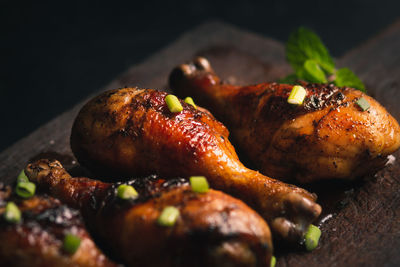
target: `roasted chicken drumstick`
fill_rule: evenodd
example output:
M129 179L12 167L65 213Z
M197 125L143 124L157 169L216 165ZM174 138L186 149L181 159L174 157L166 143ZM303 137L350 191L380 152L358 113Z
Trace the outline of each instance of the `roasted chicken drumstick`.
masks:
M85 229L83 221L78 210L63 205L57 200L51 197L45 195L41 196L35 196L29 199L25 200L11 194L11 189L0 184L0 212L1 216L0 221L0 266L33 267L51 267L55 266L60 267L78 266L93 267L116 267L117 265L110 261L96 246ZM4 219L5 205L9 201L15 202L22 214L21 222L15 223L8 222ZM63 240L67 234L72 234L80 238L80 244L77 250L72 254L63 249Z
M241 201L233 198L221 192L213 190L203 193L195 193L184 179L172 179L167 181L153 176L133 180L127 183L135 188L139 194L137 199L122 199L117 196L117 189L120 184L105 183L87 178L72 178L57 160L40 160L26 166L25 172L30 179L38 185L40 189L48 192L62 201L80 209L88 225L93 227L92 232L101 238L109 247L115 256L129 266L269 266L272 252L272 244L270 230L266 223L260 216ZM157 219L166 206L174 206L180 211L180 215L173 226L166 227L158 224Z
M383 167L388 156L400 147L400 128L396 120L375 100L360 91L350 88L340 88L330 85L301 83L307 92L303 105L294 106L287 103L287 99L293 87L292 85L269 83L247 86L238 86L222 83L205 58L200 57L188 64L183 64L174 69L170 76L170 86L180 97L193 96L196 102L207 108L228 126L231 131L234 142L254 163L261 172L272 177L282 179L292 178L304 183L318 180L335 178L340 179L354 179ZM364 112L355 102L362 97L367 100L371 107Z
M166 177L200 175L205 175L213 187L236 196L258 211L269 223L275 238L291 241L299 241L309 225L321 213L321 207L315 203L316 196L302 189L270 178L247 168L240 162L234 149L228 139L228 130L208 113L181 101L183 108L182 112L172 113L165 103L166 92L147 89L125 88L105 92L88 102L82 109L76 119L71 133L71 147L79 162L93 171L127 175L147 175L155 173Z

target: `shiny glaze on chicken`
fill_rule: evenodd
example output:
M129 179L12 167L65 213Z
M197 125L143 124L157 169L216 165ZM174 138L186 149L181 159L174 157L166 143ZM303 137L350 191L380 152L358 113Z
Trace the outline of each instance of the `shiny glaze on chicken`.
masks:
M78 210L63 205L57 200L51 197L45 195L41 196L35 196L29 199L24 200L12 194L10 187L0 186L0 266L10 266L49 267L58 266L58 267L69 266L113 267L117 265L112 262L99 250L91 239L85 228L81 217ZM12 201L17 204L22 214L22 220L18 223L9 223L3 217L6 201ZM63 239L67 233L71 233L81 238L81 243L77 251L72 255L63 250Z
M208 112L200 108L196 109L182 101L183 111L171 114L165 102L167 93L149 89L125 88L105 92L88 102L82 109L75 120L71 136L71 148L81 164L98 173L129 175L147 175L155 173L165 177L203 175L207 177L212 187L231 194L241 199L256 210L269 222L275 238L290 241L300 241L309 224L321 213L321 207L315 203L316 196L300 188L277 181L247 168L240 162L234 149L228 139L229 131Z
M283 180L291 178L303 183L325 179L354 179L382 168L386 161L387 156L397 150L400 145L400 128L397 122L377 101L360 91L350 88L339 88L330 84L315 84L299 83L308 91L303 105L289 105L287 99L293 86L285 84L268 83L246 86L236 86L223 83L215 73L206 59L201 57L188 64L181 65L174 69L170 77L170 86L181 98L190 95L194 97L196 102L208 108L230 128L234 141L264 174ZM355 102L363 96L370 104L370 108L363 112Z
M27 166L25 171L31 181L37 183L40 189L48 192L67 204L80 209L88 225L93 227L92 232L100 237L109 247L115 256L129 266L269 266L272 252L272 244L270 230L265 221L254 211L242 202L221 192L213 190L200 194L192 191L186 180L182 179L172 179L167 181L153 176L145 178L132 180L126 183L135 188L139 194L139 198L132 200L123 200L117 197L117 188L121 183L106 183L86 178L72 178L57 160L39 160ZM175 206L181 213L173 227L158 226L157 219L165 206Z

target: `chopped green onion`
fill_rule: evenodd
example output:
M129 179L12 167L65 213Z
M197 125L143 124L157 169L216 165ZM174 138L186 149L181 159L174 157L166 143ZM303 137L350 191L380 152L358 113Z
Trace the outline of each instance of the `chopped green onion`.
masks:
M276 263L276 257L274 256L272 256L270 264L270 267L275 267Z
M318 227L311 224L310 225L305 235L305 245L307 250L310 251L316 248L318 245L319 240L321 235L321 231Z
M170 111L176 113L176 112L180 112L184 109L183 108L178 98L174 95L167 95L165 99L167 105Z
M134 189L135 188L129 185L123 184L121 186L120 184L117 190L117 196L122 199L134 199L138 197L138 192Z
M17 183L22 182L29 182L29 180L24 171L23 169L19 175L18 175L17 179Z
M179 211L176 207L170 206L168 206L163 209L163 210L157 221L159 225L163 226L167 226L170 227L174 225L176 221L179 216L180 212Z
M18 223L21 219L21 213L19 209L15 203L13 202L8 202L6 206L5 213L4 211L3 217L4 215L5 220L11 223Z
M78 249L81 243L81 239L77 236L72 234L66 234L63 241L63 250L70 254L74 254Z
M30 182L20 182L18 183L17 183L15 191L17 195L23 198L29 198L35 195L36 186L34 183Z
M307 92L306 91L302 86L296 85L294 86L293 86L292 90L288 98L288 103L292 104L301 105L303 102L305 98Z
M187 97L184 99L184 103L185 101L186 103L192 105L196 110L197 108L197 107L194 102L192 98L191 97Z
M370 105L368 101L363 97L362 97L356 101L356 104L364 111L368 110L370 107Z
M192 176L188 179L190 180L190 184L192 188L193 191L199 193L204 193L208 191L209 189L209 185L207 179L203 176Z

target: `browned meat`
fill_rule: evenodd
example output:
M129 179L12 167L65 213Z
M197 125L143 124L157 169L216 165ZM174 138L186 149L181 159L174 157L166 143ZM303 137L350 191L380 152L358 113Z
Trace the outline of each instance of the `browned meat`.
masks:
M12 266L47 267L78 266L106 267L118 266L112 262L99 250L91 239L85 228L81 217L78 210L67 207L54 198L46 196L35 196L27 200L23 200L16 196L12 195L10 188L0 185L0 262L0 266ZM7 201L12 201L17 204L22 213L22 221L16 224L7 222L3 216L5 209L5 205ZM73 255L63 250L63 239L68 232L81 238L81 243L77 251Z
M170 85L179 96L193 95L196 102L210 109L217 117L227 124L232 133L233 139L238 145L263 173L279 179L293 178L300 182L337 178L342 179L354 179L382 168L386 161L386 156L397 150L400 145L400 128L396 120L374 99L357 90L350 88L340 88L330 85L302 83L308 94L303 105L293 106L286 102L293 85L269 83L247 86L236 86L222 83L205 58L197 58L191 63L178 66L170 75ZM355 102L363 96L370 104L369 111L362 111Z
M28 165L25 171L32 182L36 182L41 190L47 191L64 202L81 209L87 223L93 227L93 231L107 244L116 256L129 266L269 266L272 250L272 243L269 227L260 216L241 201L233 198L221 192L213 190L201 194L193 192L187 182L182 179L172 179L167 181L153 176L142 179L135 179L129 182L139 193L139 197L134 200L123 200L117 197L117 188L120 183L112 184L84 178L72 178L65 170L58 161L40 160L32 164ZM157 219L165 206L174 206L180 210L180 216L172 227L161 226L157 224Z
M320 206L315 203L316 196L302 189L275 180L247 168L240 162L234 149L228 139L228 130L208 113L195 108L181 101L183 111L171 114L165 102L166 93L149 89L125 88L106 92L92 100L83 107L75 121L71 136L71 147L80 163L98 172L119 173L123 175L146 175L155 173L166 177L200 175L206 176L213 187L236 196L258 211L269 223L277 238L293 241L300 240L308 226L321 212Z

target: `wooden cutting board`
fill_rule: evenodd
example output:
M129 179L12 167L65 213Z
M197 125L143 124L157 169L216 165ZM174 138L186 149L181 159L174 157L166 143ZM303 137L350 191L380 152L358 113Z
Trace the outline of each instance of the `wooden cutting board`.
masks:
M310 253L294 250L277 250L278 266L400 266L400 162L400 153L396 152L394 161L376 175L353 184L327 183L309 187L309 189L318 192L324 211L320 221L322 234L320 246ZM202 55L208 58L220 76L232 83L242 84L272 81L289 73L291 69L285 61L283 44L279 42L252 34L223 23L212 21L192 30L161 51L141 63L132 67L102 90L127 86L135 86L168 90L167 85L168 74L174 66L190 59L196 55ZM385 31L362 45L350 51L337 61L338 65L349 67L365 82L369 93L379 101L399 120L400 114L400 20ZM40 157L54 157L60 160L70 169L77 166L69 147L69 137L72 123L78 111L86 101L82 101L70 110L63 113L4 151L0 155L0 181L11 183L30 159Z

